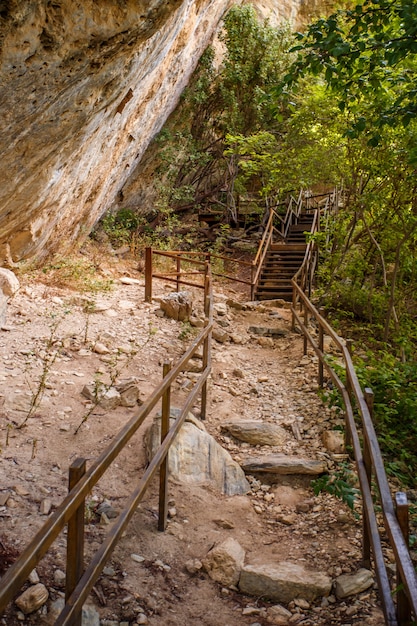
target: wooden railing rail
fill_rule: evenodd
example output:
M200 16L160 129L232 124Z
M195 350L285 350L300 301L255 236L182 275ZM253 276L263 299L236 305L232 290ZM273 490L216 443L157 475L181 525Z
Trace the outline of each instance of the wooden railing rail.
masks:
M206 325L176 365L164 364L162 381L139 410L119 432L111 443L100 455L86 472L84 459L77 459L70 469L69 493L14 563L1 578L0 595L0 614L4 611L26 581L30 573L43 557L63 529L68 523L67 544L67 565L65 606L56 622L56 626L80 626L82 606L146 491L154 474L160 469L159 521L158 527L161 531L166 527L167 475L166 456L188 413L200 397L201 401L201 419L206 418L207 380L211 370L211 337L213 325L213 307L212 280L209 266L206 262L203 272L204 282L204 309L206 317ZM84 571L83 536L85 498L138 430L146 418L159 402L162 402L162 443L103 543L92 559ZM174 381L186 368L189 361L202 347L203 353L202 371L184 402L181 410L173 425L169 428L170 404L170 390Z
M333 382L340 391L345 411L346 429L345 434L347 443L352 446L357 469L362 499L363 529L362 548L363 565L369 568L372 554L386 624L390 626L410 626L412 617L417 620L417 576L410 556L408 544L407 507L406 495L402 493L396 496L396 508L394 506L377 438L372 420L372 390L362 390L355 371L350 353L344 342L336 333L310 301L300 284L301 270L292 282L294 293L292 310L293 328L297 324L304 336L304 354L309 343L318 358L318 384L323 387L323 370L325 369ZM393 591L391 587L384 558L375 505L373 499L375 495L372 490L372 476L376 481L384 525L395 559L398 577L395 585L398 589L396 606L393 599ZM324 334L329 335L340 352L344 363L346 381L344 384L330 365L324 350ZM313 337L309 329L309 324L312 320L318 328L318 338ZM360 434L356 425L355 416L356 411L360 418Z
M178 292L180 285L186 285L200 289L204 288L204 284L189 281L184 279L184 277L202 275L197 271L193 270L189 271L183 269L183 264L189 264L202 265L209 264L211 268L211 275L243 284L247 285L251 288L253 281L253 262L246 261L222 255L214 254L210 252L193 252L170 250L172 251L162 251L151 248L146 248L145 253L145 300L149 302L152 300L153 286L153 278L157 278L170 282L176 283L176 288ZM224 261L229 264L235 264L243 268L250 269L250 278L244 278L218 271L213 270L211 263L213 259ZM175 271L164 271L158 272L154 270L153 256L159 256L168 258L176 262L176 267ZM205 260L194 259L199 256Z

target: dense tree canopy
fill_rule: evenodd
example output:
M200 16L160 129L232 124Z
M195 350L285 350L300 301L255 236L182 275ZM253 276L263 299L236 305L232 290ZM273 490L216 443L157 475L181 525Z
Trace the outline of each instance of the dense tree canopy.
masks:
M292 49L299 52L297 60L292 66L280 88L291 86L305 74L323 75L326 82L338 96L340 109L350 108L356 115L349 132L352 138L366 129L370 145L377 145L380 139L380 128L385 125L396 126L400 124L407 125L417 116L417 82L416 78L417 62L417 3L412 0L367 0L351 9L338 11L311 24L305 33L297 33L298 44ZM412 158L417 159L417 152L413 151Z

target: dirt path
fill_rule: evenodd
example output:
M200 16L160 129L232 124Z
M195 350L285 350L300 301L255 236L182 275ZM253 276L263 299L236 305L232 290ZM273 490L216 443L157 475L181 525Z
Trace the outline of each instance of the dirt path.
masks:
M81 394L85 384L106 384L135 376L143 401L162 378L162 361L176 358L184 352L191 333L189 326L159 316L157 303L144 304L143 278L132 263L100 260L97 274L114 282L112 290L93 297L89 292L77 292L43 272L20 276L21 289L9 304L7 326L0 334L0 456L1 539L3 544L20 551L66 493L68 465L79 456L93 460L137 409L122 406L106 411ZM361 523L342 502L326 494L314 495L308 478L284 477L273 485L251 476L252 492L243 496L225 497L204 486L170 485L171 516L166 534L156 531L157 502L155 488L141 505L90 598L104 626L122 624L234 626L275 624L337 625L378 624L382 619L373 588L342 601L332 595L312 603L292 603L285 608L292 614L279 621L273 605L220 586L193 564L204 558L212 546L232 535L246 551L247 558L296 562L334 577L360 568ZM223 306L228 298L243 299L239 294L221 284L216 286L216 302L221 304L217 322L235 341L215 342L207 429L238 461L270 451L325 461L331 471L335 464L333 455L322 445L322 433L341 426L341 417L323 405L317 395L316 368L313 357L303 358L301 337L290 332L289 311L260 305L243 310ZM93 553L109 529L96 510L105 500L116 514L146 465L143 443L145 424L92 493L88 503L87 553ZM13 605L0 624L53 624L54 604L62 595L61 571L64 567L65 538L61 537L37 569L39 577L49 590L50 601L36 613L23 617ZM281 425L289 435L280 447L252 446L221 432L223 422L239 418L260 420ZM261 342L248 329L252 326L280 327L283 336ZM193 374L185 375L174 391L173 400L179 402ZM161 282L156 289L156 296L168 290ZM121 277L134 278L133 284L121 284Z

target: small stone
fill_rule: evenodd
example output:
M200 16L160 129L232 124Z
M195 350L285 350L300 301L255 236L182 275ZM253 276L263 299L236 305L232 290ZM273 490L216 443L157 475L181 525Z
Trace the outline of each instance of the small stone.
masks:
M33 569L28 578L29 582L33 585L35 585L40 582L39 576L36 570L37 569Z
M30 587L26 590L17 598L15 602L19 609L26 615L31 613L37 610L47 602L49 595L47 588L41 583L39 583Z
M65 585L66 580L66 576L64 572L62 570L58 569L54 571L54 584L59 588L63 588Z
M100 525L102 526L106 526L110 524L110 521L106 513L102 513L100 517Z
M197 559L191 559L186 562L184 566L186 570L189 574L194 575L200 571L201 571L203 565L201 561Z
M217 328L214 328L212 334L214 339L219 343L225 343L230 340L229 339L229 334L225 331L221 329Z
M109 566L107 566L103 568L103 574L106 576L112 577L116 575L116 572L113 567Z
M295 514L284 514L280 515L277 515L277 521L285 525L290 526L296 523L297 519Z
M138 563L142 563L145 561L145 557L132 553L130 556L130 557L133 561Z
M121 283L125 285L143 285L143 281L141 280L125 276L123 276L119 278L120 283Z
M249 615L259 615L259 614L261 611L262 610L256 607L250 606L249 607L245 607L242 611L242 615L244 616Z
M336 596L340 599L353 595L358 594L372 586L374 581L372 571L362 568L353 574L344 574L338 577L335 582L335 590Z
M211 578L223 585L229 587L238 583L242 566L244 561L245 551L235 539L229 538L216 546L209 552L203 562L203 566Z
M323 432L322 437L322 441L324 446L328 451L336 454L340 454L344 452L345 448L344 434L340 431L336 431L327 431Z
M45 499L41 501L40 508L40 514L43 515L49 515L50 511L51 511L52 503L50 499Z
M306 610L310 608L310 603L305 600L306 599L300 598L295 598L294 600L294 604L300 608L304 610Z
M176 517L177 513L177 511L175 507L172 507L168 509L168 516L169 518L173 518Z
M231 521L224 519L218 519L213 522L218 526L225 529L234 529L235 527L235 525Z
M100 342L98 342L94 344L93 351L96 353L101 355L108 354L110 353L110 349L104 344Z
M274 342L272 338L268 337L259 337L257 340L258 345L265 348L270 348L274 347Z
M136 618L136 623L139 625L145 625L149 623L147 616L143 613L140 613Z
M162 561L158 559L159 560L154 561L154 565L158 567L162 570L167 572L171 570L171 567Z
M29 491L25 486L21 485L18 484L18 485L13 486L13 489L16 494L20 496L25 496L29 495Z
M0 506L5 506L8 501L8 500L10 497L10 493L6 492L7 493L0 493Z
M291 618L292 614L291 612L281 605L277 604L270 607L267 609L268 616L272 618L272 624L282 625L287 624L289 618Z
M119 513L113 508L109 502L105 501L104 501L97 507L96 512L99 516L100 515L104 513L107 517L109 519L114 519L118 517Z

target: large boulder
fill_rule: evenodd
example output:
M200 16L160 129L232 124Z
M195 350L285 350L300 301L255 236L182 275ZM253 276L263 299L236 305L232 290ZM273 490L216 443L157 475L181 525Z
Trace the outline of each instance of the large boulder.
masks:
M240 466L235 462L227 451L219 445L216 441L205 429L203 425L190 413L187 417L169 452L168 461L169 475L181 483L199 485L209 485L228 496L248 493L250 486ZM153 458L160 444L161 418L157 416L146 434L145 439L148 459ZM170 420L171 425L175 422L172 416Z

